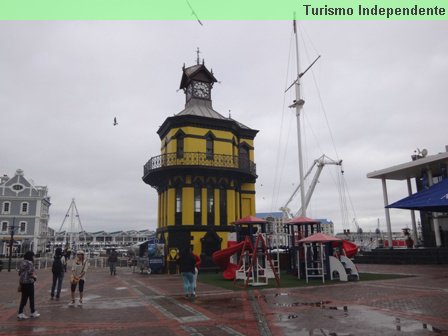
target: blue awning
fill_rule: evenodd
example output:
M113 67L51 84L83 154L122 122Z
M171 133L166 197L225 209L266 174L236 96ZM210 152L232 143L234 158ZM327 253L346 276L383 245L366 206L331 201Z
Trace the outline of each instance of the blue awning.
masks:
M385 207L388 208L394 208L415 210L435 212L448 212L448 179L444 179L428 188L398 201Z

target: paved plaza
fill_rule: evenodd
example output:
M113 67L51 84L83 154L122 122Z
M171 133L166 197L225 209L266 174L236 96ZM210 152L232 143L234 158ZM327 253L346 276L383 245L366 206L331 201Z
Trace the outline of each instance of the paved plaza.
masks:
M59 301L50 300L51 273L49 269L38 269L38 280L36 284L36 308L41 314L40 318L17 321L17 312L20 295L17 291L18 276L15 270L0 272L0 335L124 335L181 336L304 335L344 336L353 335L448 335L448 265L416 266L358 265L360 272L407 274L416 276L391 280L350 282L345 284L278 289L256 289L248 291L227 290L201 283L198 286L198 298L192 302L183 297L181 277L177 275L145 275L134 273L128 268L118 268L117 276L110 276L108 268L90 268L87 277L83 307L69 307L70 294L68 276L64 281L62 296ZM29 314L28 305L24 313Z

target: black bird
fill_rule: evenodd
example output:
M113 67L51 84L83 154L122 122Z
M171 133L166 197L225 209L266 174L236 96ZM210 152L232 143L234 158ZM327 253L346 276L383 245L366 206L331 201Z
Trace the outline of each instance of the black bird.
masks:
M118 124L117 119L118 118L114 117L114 121L113 126L119 125Z

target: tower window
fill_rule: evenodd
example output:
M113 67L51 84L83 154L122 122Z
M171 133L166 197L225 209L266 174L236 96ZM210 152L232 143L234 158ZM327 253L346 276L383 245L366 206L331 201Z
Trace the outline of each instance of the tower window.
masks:
M227 225L227 193L226 189L222 188L221 190L220 188L220 225Z
M177 145L176 152L177 158L183 158L184 156L184 136L183 134L179 134L177 138Z
M181 225L182 223L182 189L181 187L177 187L176 189L175 198L175 225Z
M214 151L213 138L209 133L206 138L206 159L211 160L213 160Z
M214 190L212 187L208 187L210 188L207 188L207 219L208 225L213 225L214 223L214 213L215 215L214 206Z
M249 161L250 163L249 156L249 149L247 146L243 145L241 145L239 151L239 168L241 169L245 169L245 170L249 168Z
M200 187L199 186L195 186L194 189L194 224L197 225L201 225L201 216L202 198L202 191Z

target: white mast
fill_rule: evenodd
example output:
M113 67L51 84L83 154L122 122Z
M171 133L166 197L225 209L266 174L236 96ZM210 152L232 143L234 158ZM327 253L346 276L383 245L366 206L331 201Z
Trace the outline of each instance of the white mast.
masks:
M300 118L301 110L305 102L301 97L300 92L300 65L299 58L298 39L296 22L295 17L295 11L294 13L294 21L293 19L296 48L297 74L297 78L295 82L296 101L289 107L295 107L296 111L297 127L298 147L299 169L300 184L301 208L301 212L300 216L306 216L305 195L304 175L303 168L302 150L301 133L301 125Z

